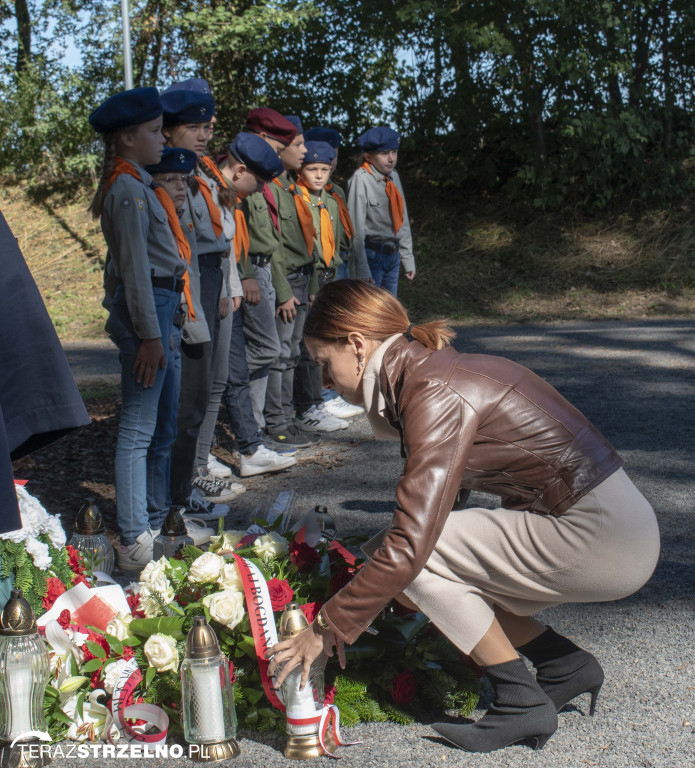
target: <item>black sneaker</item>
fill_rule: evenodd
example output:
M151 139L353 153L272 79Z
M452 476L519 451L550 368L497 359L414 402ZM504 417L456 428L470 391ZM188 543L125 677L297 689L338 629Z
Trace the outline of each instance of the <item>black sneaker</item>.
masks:
M201 492L205 501L220 504L224 504L229 502L236 498L239 494L239 490L232 486L240 484L226 482L209 474L203 474L201 472L192 480L192 490L197 490Z
M293 424L284 429L277 431L267 430L267 435L275 442L283 446L287 446L295 448L305 448L313 446L320 441L320 435L307 433Z

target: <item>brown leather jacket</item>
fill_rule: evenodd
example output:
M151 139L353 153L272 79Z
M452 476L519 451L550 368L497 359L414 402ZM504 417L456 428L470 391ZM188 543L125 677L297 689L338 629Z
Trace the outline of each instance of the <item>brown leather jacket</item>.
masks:
M502 507L558 516L623 465L620 457L596 428L549 384L529 370L504 358L484 355L462 354L451 348L435 352L404 337L395 341L385 353L381 369L381 391L386 400L388 421L400 431L405 467L396 491L397 502L391 526L383 545L348 584L323 606L324 619L344 642L353 643L390 600L403 591L425 566L461 488L501 495Z

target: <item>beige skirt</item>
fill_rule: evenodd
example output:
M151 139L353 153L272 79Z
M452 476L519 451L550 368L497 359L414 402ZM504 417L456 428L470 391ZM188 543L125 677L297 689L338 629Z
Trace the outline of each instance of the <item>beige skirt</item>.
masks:
M465 653L470 653L491 626L495 606L518 616L527 616L561 603L609 601L630 595L646 583L656 567L660 545L659 529L653 509L621 468L587 494L559 518L500 508L493 509L471 508L452 512L426 565L405 591L405 595L414 603ZM383 531L363 546L368 556L378 548L387 531Z

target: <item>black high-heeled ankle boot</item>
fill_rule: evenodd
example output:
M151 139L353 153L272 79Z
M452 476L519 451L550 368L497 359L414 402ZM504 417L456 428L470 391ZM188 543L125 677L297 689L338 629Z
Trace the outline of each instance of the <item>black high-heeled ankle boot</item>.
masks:
M579 647L569 639L557 633L548 626L546 631L538 637L516 650L530 660L536 669L536 679L539 685L553 702L558 712L574 698L584 693L591 693L591 700L589 714L594 715L597 697L604 680L604 673L599 663L593 655Z
M432 727L447 740L460 748L470 752L490 752L521 741L529 741L535 749L541 749L557 728L558 722L554 705L533 678L522 659L518 658L512 661L486 667L484 671L494 691L493 701L485 715L473 724L461 724L435 723Z

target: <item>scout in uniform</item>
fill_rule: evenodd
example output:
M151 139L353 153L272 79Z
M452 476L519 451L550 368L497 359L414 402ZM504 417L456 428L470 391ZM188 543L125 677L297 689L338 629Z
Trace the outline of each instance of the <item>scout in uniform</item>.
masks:
M224 384L214 400L215 390L211 398L208 416L212 410L211 428L205 444L199 450L199 457L207 458L221 399L225 404L230 424L240 456L240 475L245 477L287 469L297 463L292 453L274 451L264 445L255 419L249 392L249 374L241 309L235 308L231 315L221 322L229 325L230 331L226 339L226 364L224 368ZM277 155L264 140L251 134L241 134L232 142L220 173L220 182L233 196L235 203L234 211L235 227L232 240L233 268L246 263L248 251L248 235L246 221L240 202L284 169Z
M110 311L106 329L120 351L122 403L115 461L115 487L121 543L117 556L121 570L140 570L152 558L153 532L162 521L151 519L148 512L148 476L158 483L167 483L167 470L158 451L148 463L148 453L157 424L176 420L176 402L170 397L161 397L166 378L176 375L173 342L174 324L182 290L190 296L187 268L190 258L173 204L165 191L156 185L144 166L160 162L165 141L162 132L162 105L156 88L136 88L113 95L89 116L90 124L103 138L105 146L104 163L100 183L89 210L100 220L108 250L104 279L105 291L104 306ZM149 486L157 498L166 497L166 489Z
M411 230L401 182L395 168L401 136L395 131L386 126L369 129L358 138L358 145L364 154L364 162L348 182L348 207L354 228L352 277L367 279L397 295L399 270L401 265L407 278L412 280L415 276L415 262L413 254Z
M182 226L192 248L191 291L196 317L195 322L187 321L183 329L181 385L177 437L172 452L171 496L175 504L188 506L200 517L212 517L229 510L211 507L216 503L224 504L237 496L240 490L221 480L208 475L206 464L200 465L198 461L198 438L207 410L214 375L220 323L220 303L225 276L222 265L229 256L230 241L225 232L221 207L216 201L216 183L210 179L201 163L210 135L210 124L215 105L212 95L193 89L179 89L175 84L161 95L164 112L164 133L170 145L180 146L196 152L198 159L194 184L188 188L182 219Z
M312 141L322 141L328 143L335 151L335 156L331 163L330 178L324 189L335 201L338 206L339 214L339 232L338 249L342 263L336 267L336 279L343 279L349 277L349 270L351 258L352 242L354 232L347 204L346 195L343 189L333 179L338 160L342 137L339 132L328 127L317 127L305 131L305 143ZM322 389L325 410L333 416L345 419L364 414L364 409L360 406L349 403L333 390Z
M341 262L338 252L340 225L338 203L324 189L330 177L332 163L335 158L335 151L327 142L311 141L305 143L306 153L297 177L296 184L306 208L310 211L315 235L313 247L315 272L318 288L335 279L336 271ZM315 364L302 341L299 361L295 370L294 397L297 424L306 432L330 432L347 428L347 422L326 412L322 394L321 368Z
M270 366L280 357L280 343L275 320L276 308L276 295L271 276L271 260L280 250L280 225L276 201L267 182L261 190L244 198L242 205L247 220L249 239L248 258L239 266L244 294L242 309L250 382L250 392L256 422L261 428L265 427L264 411ZM261 138L277 154L296 138L297 128L276 111L263 107L249 111L243 131ZM311 440L303 441L296 435L288 436L293 440L282 444L303 447L311 444Z

